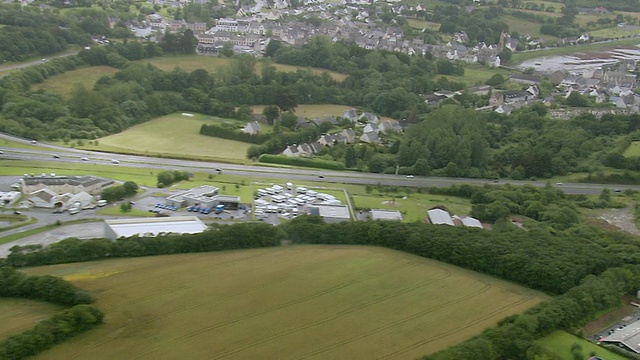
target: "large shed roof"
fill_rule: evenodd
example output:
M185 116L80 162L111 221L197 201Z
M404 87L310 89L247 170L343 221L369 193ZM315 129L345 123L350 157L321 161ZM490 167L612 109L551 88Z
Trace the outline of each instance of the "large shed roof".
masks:
M203 232L207 227L200 219L195 216L181 216L179 217L158 218L148 219L123 219L105 220L105 224L116 234L116 238L138 235L143 236L156 236L162 233L191 234Z
M432 209L427 211L429 219L432 224L444 224L452 226L454 226L453 220L448 212L444 210L440 209Z
M620 345L624 347L633 352L640 354L640 320L632 323L623 328L624 329L619 329L599 341L606 343L612 343Z

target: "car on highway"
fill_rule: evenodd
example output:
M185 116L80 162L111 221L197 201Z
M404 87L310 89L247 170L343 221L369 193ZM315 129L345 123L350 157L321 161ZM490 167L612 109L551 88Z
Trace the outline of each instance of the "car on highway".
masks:
M563 183L559 182L558 182L554 184L557 186L560 187L564 186L563 185Z
M84 161L89 161L89 158L85 157L82 157L81 160Z
M4 154L5 153L1 150L0 149L0 154Z
M410 179L414 178L414 175L407 175L406 177Z
M37 144L37 141L35 140L31 140L31 144Z
M116 164L120 164L120 161L116 159L112 159L111 162L111 163Z
M56 154L51 155L54 157L52 158L59 159L60 157L60 156Z
M48 59L44 58L42 60L43 63L47 62L47 60Z
M324 175L319 175L318 178L323 179L324 179Z

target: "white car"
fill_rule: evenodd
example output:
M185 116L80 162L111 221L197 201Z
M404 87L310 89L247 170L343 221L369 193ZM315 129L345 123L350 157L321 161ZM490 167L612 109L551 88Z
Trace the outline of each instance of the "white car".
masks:
M81 160L84 161L89 161L89 158L85 157L82 157Z
M406 177L410 179L414 178L414 175L407 175Z
M120 161L116 159L112 159L111 162L114 164L119 164L120 162Z

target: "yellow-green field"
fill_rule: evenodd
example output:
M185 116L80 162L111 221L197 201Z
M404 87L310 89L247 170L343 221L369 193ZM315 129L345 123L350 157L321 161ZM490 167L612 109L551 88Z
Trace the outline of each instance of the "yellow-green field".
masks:
M103 325L41 354L39 359L117 359L125 355L129 359L363 359L379 358L409 359L435 352L475 336L504 317L521 312L547 299L545 295L499 280L419 257L382 248L338 246L291 246L272 249L260 249L215 253L149 257L68 264L28 269L28 273L61 276L97 296L96 306L106 314Z
M310 105L306 104L304 105L300 105L295 108L295 114L302 117L311 119L312 118L320 117L325 116L342 116L345 110L348 110L354 108L344 105L326 104L322 104ZM265 105L256 105L251 107L254 114L262 114Z
M564 331L555 331L554 333L539 340L536 342L546 350L557 356L551 359L571 360L575 359L571 351L573 343L582 346L582 353L585 359L589 358L592 354L606 360L624 360L628 358L614 353L591 342L573 335ZM535 360L550 360L550 357L536 357Z
M111 76L116 73L118 69L106 66L93 66L81 68L48 78L46 81L40 84L36 84L32 86L33 90L43 89L49 91L59 94L64 97L69 97L71 94L75 86L80 85L87 89L92 89L97 80L104 76Z
M150 63L162 70L166 71L170 71L177 67L187 71L192 71L198 69L203 69L215 73L220 69L229 65L235 59L231 58L224 58L207 56L193 55L185 56L165 56L148 59L140 60L141 62ZM348 76L344 74L317 68L292 66L291 65L273 64L279 71L292 72L299 70L310 70L317 74L324 72L328 72L334 80L342 81ZM258 73L261 67L259 62L255 68Z
M453 214L463 217L470 213L471 207L469 200L450 196L412 193L406 196L400 193L395 195L352 195L355 207L370 209L380 209L397 210L403 213L403 221L408 222L417 221L421 221L426 218L427 210L431 209L437 206L443 206Z
M633 141L629 146L623 153L624 157L640 157L640 141Z
M23 299L0 298L0 339L4 339L9 336L16 335L35 326L37 322L48 318L62 309L58 306L48 303Z
M435 31L439 30L439 29L441 25L440 23L434 22L418 19L412 18L408 18L408 23L411 27L422 30L423 29L435 30Z
M158 118L132 127L121 133L99 139L99 145L86 147L90 149L158 156L168 156L173 155L214 160L221 160L244 161L250 144L236 141L201 135L199 131L202 124L215 123L221 121L208 116L197 114L191 114L194 116L186 116L181 113L177 113Z

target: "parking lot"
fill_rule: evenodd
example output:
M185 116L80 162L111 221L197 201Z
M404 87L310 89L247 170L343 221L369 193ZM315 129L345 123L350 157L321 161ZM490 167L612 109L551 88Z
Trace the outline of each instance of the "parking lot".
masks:
M283 185L276 184L269 187L262 187L256 190L254 204L254 215L256 220L277 224L279 222L278 218L288 220L303 214L308 214L312 206L316 204L333 205L341 205L341 201L337 199L332 195L313 190L303 186L296 186L290 182Z
M156 216L162 217L167 216L189 216L187 215L197 216L204 221L209 220L249 220L249 214L248 207L240 203L238 210L225 209L217 214L214 208L198 208L198 212L194 207L186 207L178 208L178 207L165 204L166 200L166 197L150 196L133 202L131 207L157 214Z

